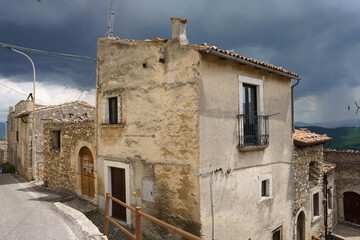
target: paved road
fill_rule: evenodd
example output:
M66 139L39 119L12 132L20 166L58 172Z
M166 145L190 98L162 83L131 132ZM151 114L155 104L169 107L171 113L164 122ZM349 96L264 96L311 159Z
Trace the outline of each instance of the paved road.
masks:
M37 192L35 188L18 176L7 174L0 174L0 240L16 240L20 239L53 240L79 239L83 238L79 229L77 229L72 225L70 221L66 219L57 212L51 202L47 201L52 197L56 197L43 192Z

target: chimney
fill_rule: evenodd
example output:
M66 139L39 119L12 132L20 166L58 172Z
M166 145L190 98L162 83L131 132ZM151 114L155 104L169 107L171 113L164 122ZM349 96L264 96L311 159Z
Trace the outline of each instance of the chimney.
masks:
M172 23L172 37L171 41L178 42L182 45L187 45L188 43L188 41L186 35L186 23L188 22L186 19L182 18L170 18Z
M13 112L13 107L11 105L9 108L9 113Z

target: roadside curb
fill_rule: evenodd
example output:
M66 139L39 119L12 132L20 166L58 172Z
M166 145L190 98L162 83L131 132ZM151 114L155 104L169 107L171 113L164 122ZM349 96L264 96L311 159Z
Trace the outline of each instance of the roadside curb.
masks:
M57 211L66 217L71 220L71 222L78 226L81 230L84 235L87 239L102 240L107 240L108 238L100 232L98 228L87 218L84 214L77 210L67 206L66 205L59 202L54 202L56 203L53 203Z

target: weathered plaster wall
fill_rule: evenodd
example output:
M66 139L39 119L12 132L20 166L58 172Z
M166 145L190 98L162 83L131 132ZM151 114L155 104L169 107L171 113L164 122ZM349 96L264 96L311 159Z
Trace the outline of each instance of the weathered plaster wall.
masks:
M128 194L131 198L126 201L133 206L141 205L144 211L156 217L200 236L199 185L199 179L184 164L198 172L199 141L198 110L198 85L199 57L197 48L190 46L181 46L175 43L150 41L138 41L107 39L98 39L98 57L100 61L98 65L97 90L97 151L99 175L98 179L99 199L100 206L104 207L104 198L105 192L111 192L110 173L110 166L124 166L129 169L126 180L129 184ZM121 124L106 124L106 98L114 96L121 98ZM168 231L153 224L145 222L144 228L147 234L152 235L154 239L178 239L179 237L170 236ZM143 200L143 183L146 180L154 183L154 202ZM133 214L130 218L133 224L135 219Z
M296 236L296 225L297 217L300 211L303 211L305 215L305 239L310 239L312 235L318 236L323 236L324 232L324 221L323 194L323 156L322 145L314 145L316 146L300 147L294 146L293 157L293 165L295 188L295 192L292 207L292 212L295 236ZM320 217L312 217L312 195L314 191L318 191L320 202L319 209ZM317 174L317 181L313 182L309 181L309 164L312 162L317 163L316 170Z
M291 201L293 193L291 165L292 141L290 80L286 78L228 60L209 55L201 55L200 105L200 172L207 172L222 167L222 172L217 173L215 177L215 234L217 239L271 239L273 230L282 226L283 239L289 239L292 233L291 222ZM239 110L239 76L249 77L263 81L263 99L264 111L262 115L278 114L270 117L269 124L270 143L268 147L260 150L243 152L238 150L239 136L238 116ZM200 181L201 197L201 215L202 229L205 239L210 239L212 234L211 193L210 189L211 175L202 176ZM264 176L270 176L272 180L272 197L262 202L260 196L260 184Z
M43 175L44 182L51 188L60 189L67 189L81 195L81 171L80 167L81 165L79 155L81 147L88 147L92 152L94 159L94 166L96 166L95 149L95 126L94 121L80 121L76 122L48 122L44 124L43 137L44 172ZM60 150L51 149L51 130L59 130L60 132L61 143ZM96 167L95 169L95 180L96 178ZM96 186L95 188L95 195L96 193Z
M324 152L324 160L336 164L336 173L335 178L336 188L336 192L338 208L338 219L340 222L344 222L344 211L343 194L348 191L353 192L360 194L360 152L354 151L342 151L328 150Z

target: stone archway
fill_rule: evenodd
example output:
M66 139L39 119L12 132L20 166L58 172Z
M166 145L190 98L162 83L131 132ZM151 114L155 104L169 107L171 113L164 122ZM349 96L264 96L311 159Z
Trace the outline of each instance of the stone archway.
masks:
M303 211L302 211L298 214L297 218L296 229L296 240L305 240L305 232L306 234L305 227L305 215Z
M93 156L89 148L87 147L82 147L79 152L80 159L81 179L81 191L82 195L94 198L95 192L95 186L94 181L95 183L94 170L94 161Z
M357 224L360 224L360 195L357 193L350 191L348 191L343 194L344 219L345 221Z

